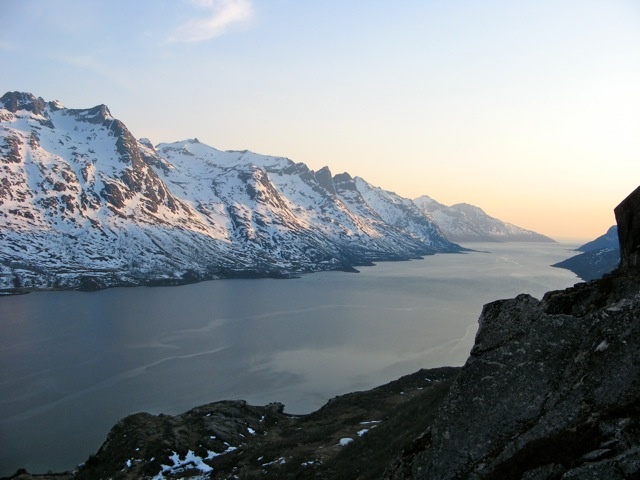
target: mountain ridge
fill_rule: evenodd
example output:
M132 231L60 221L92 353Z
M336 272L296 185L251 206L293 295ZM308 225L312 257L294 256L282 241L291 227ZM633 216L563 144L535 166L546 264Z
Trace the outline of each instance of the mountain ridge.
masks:
M449 206L440 203L428 196L424 195L413 200L425 214L430 216L450 240L457 242L480 242L484 241L493 242L511 241L516 242L555 242L551 238L533 231L525 229L490 216L485 211L478 207L467 203L459 203Z
M193 139L153 146L147 139L137 140L122 121L115 119L105 104L86 109L67 109L59 101L48 102L29 93L9 92L0 98L0 167L3 173L0 185L0 291L17 292L38 289L92 289L120 286L179 284L210 279L243 276L291 277L301 273L325 270L348 270L377 261L417 259L426 254L464 252L416 203L345 173L333 175L327 166L315 172L301 162L245 151L221 151Z

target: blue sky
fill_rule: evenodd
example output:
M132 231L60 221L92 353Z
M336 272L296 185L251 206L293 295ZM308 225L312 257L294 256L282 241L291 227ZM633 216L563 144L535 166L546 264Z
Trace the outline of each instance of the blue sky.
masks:
M194 138L220 149L247 149L260 153L285 156L316 169L328 165L335 174L345 171L411 199L424 193L445 204L465 202L479 206L495 217L556 237L595 237L614 223L612 209L640 183L640 2L634 0L481 1L379 0L135 0L0 0L0 62L0 91L27 91L74 109L103 103L139 137L148 137L155 143Z

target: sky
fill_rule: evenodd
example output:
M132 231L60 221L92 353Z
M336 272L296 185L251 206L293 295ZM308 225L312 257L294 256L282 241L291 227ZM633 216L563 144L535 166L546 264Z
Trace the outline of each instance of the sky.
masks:
M640 1L636 0L115 0L0 0L0 93L19 90L77 109L103 104L139 138L148 137L154 144L194 138L221 150L245 150L290 158L317 170L327 165L334 174L346 172L407 198L427 195L444 204L471 203L500 219L559 239L593 239L615 223L613 208L640 184Z

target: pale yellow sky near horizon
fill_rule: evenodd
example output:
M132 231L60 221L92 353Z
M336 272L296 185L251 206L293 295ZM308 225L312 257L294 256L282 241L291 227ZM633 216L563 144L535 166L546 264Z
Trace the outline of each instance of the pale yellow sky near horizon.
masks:
M316 170L328 165L334 174L345 171L410 199L425 194L444 204L471 203L500 219L558 239L572 238L589 240L604 233L615 222L612 209L640 184L640 3L635 0L537 0L533 2L441 0L332 0L301 2L286 0L198 0L170 1L26 0L14 2L0 0L0 14L6 21L0 34L0 61L20 67L3 70L0 91L28 91L47 100L57 99L70 108L86 108L103 103L139 137L149 137L154 144L196 137L213 147L285 156Z

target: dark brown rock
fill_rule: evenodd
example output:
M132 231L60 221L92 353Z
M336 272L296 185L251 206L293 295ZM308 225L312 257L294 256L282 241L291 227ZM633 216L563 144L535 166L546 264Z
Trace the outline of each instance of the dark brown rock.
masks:
M309 479L332 479L379 478L395 453L429 425L438 406L460 369L451 367L420 371L369 391L352 393L333 398L322 408L308 415L293 415L284 413L284 404L274 403L264 406L252 406L243 401L223 401L201 406L176 416L141 413L127 417L114 426L99 451L64 479L90 480L100 478L126 479L151 478L197 478L226 479L239 478L280 479L284 478ZM38 479L41 477L25 475L20 480ZM347 438L352 440L347 446L340 441Z
M32 94L15 91L13 92L8 92L1 97L0 100L4 105L6 109L13 113L15 113L20 110L25 110L30 111L37 115L41 115L43 113L47 103L40 97L36 97Z
M640 272L640 187L638 187L614 209L615 214L618 225L618 234L619 238L621 255L620 270L627 272Z

